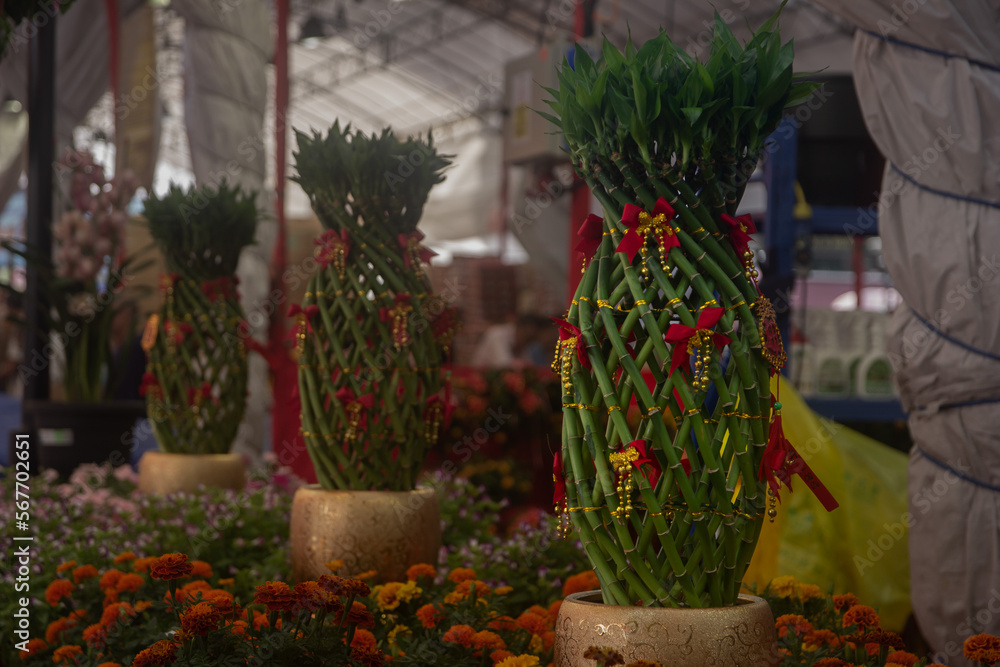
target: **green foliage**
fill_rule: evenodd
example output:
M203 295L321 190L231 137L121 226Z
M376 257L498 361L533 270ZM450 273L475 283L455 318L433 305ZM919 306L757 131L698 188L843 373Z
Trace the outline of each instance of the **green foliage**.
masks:
M302 186L324 226L328 229L367 227L368 233L384 239L394 239L398 234L413 232L418 224L430 189L445 179L441 171L450 164L449 156L438 154L429 133L426 142L414 137L401 142L387 127L381 134L366 135L360 131L351 132L349 124L342 129L337 121L330 129L325 138L315 130L311 136L296 130L298 149L294 154L298 175L292 179Z
M456 328L455 310L433 295L421 264L430 258L416 227L430 188L442 180L440 171L449 161L435 152L431 139L399 141L388 131L370 137L335 124L326 136L298 134L297 177L327 231L317 240L319 268L311 279L298 313L299 382L304 436L319 482L324 488L412 490L429 448L437 442L444 420L444 380L440 364Z
M172 183L167 194L162 197L151 194L145 203L145 214L151 234L163 253L168 269L191 279L202 281L232 276L235 272L241 251L246 246L252 244L259 215L255 201L256 193L243 193L240 186L230 187L224 179L217 188L207 185L185 191Z
M606 41L599 61L577 48L574 68L563 64L545 116L563 131L576 171L585 179L604 210L602 225L587 224L588 264L562 328L559 358L563 388L562 465L569 511L609 603L700 607L734 605L768 505L761 470L771 416L769 373L781 354L773 318L756 285L746 223L732 217L767 138L780 121L784 107L800 102L816 85L798 81L792 71L793 44L781 42L774 16L756 30L747 45L740 45L718 14L706 62L694 61L663 32L637 49L629 40L623 53ZM643 420L637 426L624 416L634 401Z

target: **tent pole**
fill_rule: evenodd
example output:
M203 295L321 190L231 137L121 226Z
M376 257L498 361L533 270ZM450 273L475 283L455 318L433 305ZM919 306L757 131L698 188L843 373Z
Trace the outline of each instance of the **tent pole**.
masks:
M54 96L56 16L52 14L47 21L39 22L35 36L31 39L29 55L28 106L29 113L27 215L26 242L50 256L52 243L54 136ZM29 262L26 268L27 279L24 303L25 331L23 363L32 370L25 379L24 396L26 400L47 400L50 396L49 360L42 353L50 337L45 313L49 306L41 289L38 269ZM41 361L39 369L35 363L36 359ZM27 422L22 411L22 422Z

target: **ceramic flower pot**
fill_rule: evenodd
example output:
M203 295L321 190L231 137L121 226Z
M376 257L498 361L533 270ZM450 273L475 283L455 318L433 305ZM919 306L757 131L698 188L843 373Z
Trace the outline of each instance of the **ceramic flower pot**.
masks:
M293 578L297 582L312 580L330 572L325 563L340 559L344 564L337 574L351 576L374 570L377 574L373 582L405 581L407 567L417 563L436 563L441 541L440 510L435 492L431 488L400 492L324 490L317 485L308 485L297 490L293 500L290 524L291 557Z
M595 662L582 656L589 647L610 647L621 653L627 664L637 660L655 661L666 667L702 667L722 665L729 667L758 667L779 665L779 657L773 616L766 602L759 597L742 595L736 606L701 609L616 606L603 604L600 591L588 591L567 596L560 608L555 630L554 663L556 667L591 667Z
M157 451L148 451L140 458L138 489L144 494L164 494L181 491L193 492L201 485L226 489L243 490L246 484L245 466L242 458L235 454L182 454Z

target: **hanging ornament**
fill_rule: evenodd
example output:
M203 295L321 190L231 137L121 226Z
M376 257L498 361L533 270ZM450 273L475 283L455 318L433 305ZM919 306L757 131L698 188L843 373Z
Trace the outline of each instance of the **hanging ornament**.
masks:
M612 516L622 521L627 520L633 508L631 500L631 495L634 488L631 471L633 463L639 459L640 454L634 446L628 446L621 451L611 453L608 458L616 473L617 482L616 489L619 501L618 508L611 511Z
M554 456L553 467L553 475L554 491L553 500L554 512L559 518L559 535L564 538L568 537L570 530L570 522L566 491L566 485L562 462L562 456L561 452L556 452Z
M553 371L560 375L565 394L572 394L572 374L573 368L572 363L574 354L584 368L590 368L589 360L586 354L582 334L579 328L562 319L556 318L551 318L560 328L559 335L560 337L553 362Z
M380 317L381 321L390 323L393 343L397 351L409 344L410 340L408 321L410 313L414 310L410 302L412 297L408 294L400 293L395 295L393 306L380 308Z
M752 239L751 234L758 233L750 213L735 218L727 214L722 214L721 218L729 228L729 238L737 254L741 259L747 279L755 286L758 277L758 273L754 264L754 254L749 248L749 243Z
M761 342L761 353L771 366L770 372L772 376L783 368L787 361L787 354L784 348L779 328L776 319L776 314L772 304L766 297L760 295L752 305L751 309L757 320L759 334Z
M673 344L670 374L680 368L687 369L690 364L690 357L695 356L694 371L691 383L692 388L697 391L706 390L711 381L710 372L712 358L714 354L713 347L720 350L731 341L729 337L715 332L714 328L726 310L721 307L703 308L699 316L695 328L680 324L672 324L664 336L665 341Z
M632 263L636 252L640 252L642 259L641 275L648 280L649 272L646 261L648 255L647 240L651 234L657 241L662 269L669 273L667 259L670 248L681 246L670 221L676 212L665 199L661 198L656 201L652 214L632 204L625 204L621 221L627 229L615 252L625 252Z
M316 250L316 258L323 269L332 263L339 279L343 282L346 272L346 259L350 249L350 239L346 229L341 229L339 234L329 228L313 242L320 247Z

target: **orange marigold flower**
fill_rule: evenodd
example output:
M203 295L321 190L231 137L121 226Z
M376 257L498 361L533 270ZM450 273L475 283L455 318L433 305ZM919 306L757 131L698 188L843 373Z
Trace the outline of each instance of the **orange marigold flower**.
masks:
M225 587L232 586L236 583L234 578L223 578L218 580L218 586Z
M502 638L494 632L487 630L483 630L474 634L471 638L471 644L473 648L482 649L495 650L506 649L506 644Z
M544 616L528 611L520 615L515 623L520 627L535 635L541 635L549 629L549 620L548 615Z
M490 594L491 590L489 586L483 582L475 580L463 580L456 588L453 592L448 594L444 599L445 604L457 604L471 595L474 589L476 599L481 598Z
M43 651L48 648L46 642L39 638L32 638L27 643L25 647L27 650L21 653L22 660L25 660L29 657Z
M100 623L96 623L85 628L82 635L83 639L89 646L100 647L104 642L107 636L107 630L105 626Z
M842 613L847 611L852 607L859 604L860 602L859 598L852 593L833 595L833 602L835 610Z
M553 630L549 630L541 635L542 643L545 651L551 650L554 644L555 637L555 633Z
M291 611L296 602L297 596L289 587L286 583L278 581L269 581L264 584L257 586L256 589L257 593L254 599L254 603L265 605L269 611Z
M119 579L123 576L124 572L117 569L110 569L102 575L99 581L99 586L101 590L114 589Z
M417 610L416 615L421 622L424 628L430 629L436 627L437 623L444 618L444 614L432 604L425 604Z
M123 667L119 664L121 663L113 662L103 662L96 666L99 667Z
M180 616L181 627L184 632L193 635L204 636L219 627L222 621L222 613L213 605L207 602L200 602L185 610Z
M563 600L557 600L551 604L547 610L550 617L554 623L558 616Z
M471 641L476 632L471 626L462 624L460 625L454 625L445 632L440 641L450 643L454 643L467 648L471 648Z
M56 606L62 598L69 596L74 588L74 584L68 580L58 579L50 583L45 592L45 600L52 606Z
M494 666L507 658L514 657L514 654L509 651L505 650L497 650L490 653L490 658L493 662Z
M779 638L783 638L788 634L789 630L793 630L797 637L803 637L814 629L812 625L807 619L800 615L794 614L786 614L778 617L775 622L775 626L778 632Z
M145 582L141 575L133 573L128 573L119 577L114 587L117 592L129 592L133 593L138 591L138 590Z
M366 629L360 628L356 630L350 645L356 648L362 648L377 649L377 643L373 633Z
M373 579L378 575L378 571L373 569L354 575L354 578L363 581Z
M467 580L474 580L478 577L474 569L468 568L456 568L450 572L448 576L448 580L454 583L459 584Z
M201 580L195 580L184 585L177 589L174 594L175 599L179 604L188 600L188 599L197 597L196 593L200 591L204 593L212 589L211 585L207 581ZM170 603L170 594L169 591L165 594L164 601Z
M135 559L132 563L133 570L138 573L145 573L150 571L150 566L158 560L156 557L146 557Z
M601 661L605 667L616 665L624 665L624 659L620 653L612 648L608 647L600 647L592 646L585 650L583 657L587 659Z
M127 602L118 602L104 608L100 623L109 628L120 619L123 614L130 616L134 616L136 612L132 605Z
M418 563L408 568L406 574L408 580L415 581L422 577L426 577L432 579L436 576L437 572L435 567L426 563Z
M45 640L48 644L52 644L63 641L63 634L77 625L76 621L68 617L63 617L51 622L47 627L45 635Z
M193 569L193 565L189 562L186 554L175 552L176 553L165 554L156 559L150 566L150 573L153 578L165 580L169 580L178 579L190 575Z
M107 607L118 602L119 602L119 595L117 591L109 588L110 589L105 590L105 597L103 601L103 607Z
M56 573L60 573L71 570L79 565L76 560L72 560L61 563L56 569Z
M880 629L875 629L860 636L855 639L856 643L864 643L869 650L869 653L877 653L880 646L888 646L897 650L903 650L905 643L900 635L896 633L890 632ZM870 650L871 645L875 645L875 651Z
M63 662L76 664L75 656L85 653L80 645L64 645L55 650L53 657L53 662L58 664Z
M132 663L132 667L152 667L169 665L173 663L176 658L177 644L167 640L160 640L150 647L139 652Z
M355 579L341 577L334 575L321 575L317 581L320 586L332 594L344 597L368 597L371 593L371 589L365 582Z
M365 605L357 601L353 601L351 609L347 612L346 622L354 624L359 628L370 629L374 628L374 615L369 611Z
M495 663L494 667L539 667L541 663L539 658L535 656L526 654L509 657L499 662Z
M880 620L874 609L865 605L854 605L843 615L843 627L857 626L858 631L863 632L872 629L876 629L880 627Z
M152 602L148 600L140 600L135 603L134 608L137 613L141 613L152 606Z
M239 607L235 602L234 596L229 592L218 589L211 589L203 595L203 601L211 605L224 616L231 616L240 615L241 612Z
M507 585L501 586L493 590L494 594L502 596L510 594L514 590L512 586Z
M306 610L313 612L323 610L329 613L335 613L343 610L343 604L338 597L321 588L315 580L297 583L292 592L296 595L296 605L293 611Z
M985 633L982 633L972 636L966 639L963 645L963 649L964 657L971 661L979 662L984 664L993 665L1000 661L1000 637Z
M824 646L835 648L840 645L840 641L837 635L832 631L824 629L815 629L804 634L802 638L802 650L809 652L813 652Z
M334 559L324 564L325 567L335 574L339 570L344 566L344 561L341 559Z
M849 663L842 659L834 657L828 657L821 659L814 664L814 667L848 667Z
M500 616L490 621L487 625L491 628L500 631L507 631L514 630L519 627L514 619L509 616Z
M887 663L895 663L904 667L912 667L919 661L919 657L915 654L900 650L889 652L886 658Z
M594 590L600 588L599 581L594 570L590 570L568 577L563 587L562 593L564 597L572 594Z
M227 624L232 634L242 637L245 636L247 626L247 622L242 620L238 620Z
M134 561L137 557L133 552L129 550L116 555L113 561L115 565L127 562Z
M366 648L352 648L350 656L352 660L360 663L365 667L382 667L387 662L387 656L381 650Z
M191 572L191 576L196 577L209 578L213 576L213 572L209 563L199 560L191 562L192 569Z
M75 568L72 574L74 582L78 584L87 579L99 576L99 571L93 565L85 564L85 565Z

